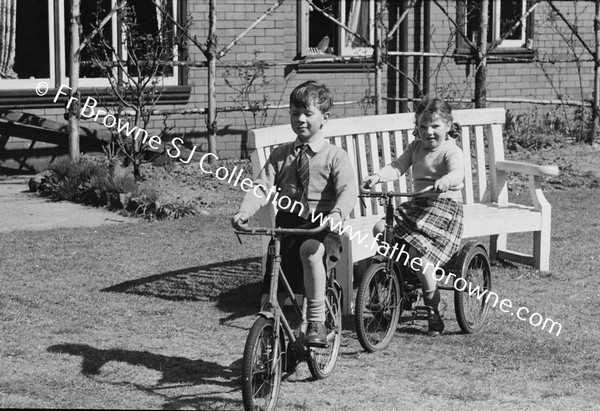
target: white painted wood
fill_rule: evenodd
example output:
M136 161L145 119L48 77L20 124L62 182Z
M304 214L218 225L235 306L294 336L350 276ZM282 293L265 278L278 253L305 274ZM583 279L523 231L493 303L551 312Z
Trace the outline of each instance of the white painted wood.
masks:
M483 128L482 126L475 126L475 146L476 154L477 170L478 192L478 202L482 203L486 201L489 196L486 171L485 150Z
M372 174L376 174L381 169L379 161L379 155L378 150L377 137L376 133L369 133L369 139L370 155L369 160L372 167ZM376 214L380 215L384 215L383 207L377 203L376 203L373 210L376 210Z
M462 135L461 139L464 165L465 166L464 179L463 200L465 204L473 204L473 180L472 175L470 139L469 127L462 126Z
M505 161L496 161L496 167L498 170L522 173L527 174L541 176L558 176L559 170L557 166L549 165L534 165L521 162L504 160Z
M352 136L345 136L346 145L346 149L352 165L355 176L358 176L357 158L356 155L355 142ZM360 211L360 203L361 202L357 201L354 207L350 217L353 218L357 218L361 216Z
M394 138L396 154L396 159L400 156L404 150L403 143L403 131L394 131ZM399 192L407 192L406 175L402 175L399 180Z
M358 155L359 160L358 183L364 180L369 174L367 166L367 158L365 138L364 134L360 134L356 137L357 139ZM372 207L372 203L369 198L362 201L364 204L364 215L367 216L372 215L373 211Z
M534 230L534 244L533 246L534 268L544 271L549 271L550 246L551 240L551 206L543 194L541 187L541 180L539 175L530 175L529 179L531 196L536 210L540 211L541 217L541 230Z
M391 154L390 137L390 132L381 132L382 146L382 156L384 161L383 166L390 164L392 160ZM389 182L385 183L386 191L394 191L394 180Z

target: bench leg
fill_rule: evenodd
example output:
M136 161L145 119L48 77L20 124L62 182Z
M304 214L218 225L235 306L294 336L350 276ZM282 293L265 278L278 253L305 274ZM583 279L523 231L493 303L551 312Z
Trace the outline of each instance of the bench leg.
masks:
M490 236L490 259L494 260L500 258L498 254L499 251L503 251L507 250L507 234L496 235Z
M546 230L542 230L534 233L534 244L533 248L534 266L535 269L546 272L549 271L550 247L550 230L548 229Z

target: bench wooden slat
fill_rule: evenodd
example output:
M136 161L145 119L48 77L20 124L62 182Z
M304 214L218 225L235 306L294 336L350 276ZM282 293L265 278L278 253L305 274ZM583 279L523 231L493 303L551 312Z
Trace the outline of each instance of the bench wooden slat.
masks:
M372 173L374 174L378 172L381 168L379 163L380 159L378 151L377 137L376 133L369 133L370 158L371 158ZM383 214L383 207L377 203L374 208L376 210L376 214L381 215Z
M346 149L352 165L355 175L358 175L357 160L356 153L355 144L354 140L352 136L348 135L349 136L345 136L346 145ZM360 203L356 202L351 214L351 218L357 218L361 216L360 211Z
M482 126L475 126L475 146L476 154L477 170L478 192L478 202L485 202L488 191L486 171L485 156L484 135Z
M366 151L365 136L362 134L358 134L356 138L358 149L359 169L358 176L358 182L364 180L369 174L367 164L367 155ZM364 215L368 216L372 214L372 202L368 199L364 199Z
M471 160L470 135L468 126L462 126L462 135L461 139L463 156L465 168L464 180L463 199L464 204L473 204L473 183L472 174L468 171L472 171Z
M384 161L383 166L391 163L392 159L391 153L390 138L390 132L381 132L382 146L382 156ZM385 183L386 189L388 191L394 191L394 180L389 182Z

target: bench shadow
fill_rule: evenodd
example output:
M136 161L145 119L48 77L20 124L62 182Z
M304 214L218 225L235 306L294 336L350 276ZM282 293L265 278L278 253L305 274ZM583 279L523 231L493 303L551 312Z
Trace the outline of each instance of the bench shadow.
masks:
M219 321L223 323L242 317L256 313L260 299L260 291L262 278L260 257L252 257L175 270L127 281L102 289L103 292L114 292L141 295L176 301L186 300L215 302L218 309L230 314Z

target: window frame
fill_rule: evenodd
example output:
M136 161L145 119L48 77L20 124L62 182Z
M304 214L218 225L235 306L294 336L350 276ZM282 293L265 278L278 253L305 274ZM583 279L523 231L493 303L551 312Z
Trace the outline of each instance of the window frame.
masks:
M488 63L512 63L509 61L504 61L493 58L495 56L509 57L514 58L514 63L530 62L534 60L535 56L535 51L533 47L534 42L535 10L526 17L521 28L524 40L505 40L496 47L490 54L492 58L488 59ZM472 63L473 58L464 56L472 53L464 37L467 37L467 8L468 0L457 0L457 25L462 34L458 34L456 39L455 62L458 64ZM493 23L492 32L495 39L488 39L488 46L497 38L500 37L500 10L501 0L491 0L493 7L493 15L489 18ZM532 5L530 0L523 0L523 13L525 13Z
M58 65L56 53L55 24L55 9L53 0L47 0L48 14L48 32L49 62L49 77L45 78L23 79L0 79L0 91L6 90L23 89L34 89L39 82L45 82L49 84L54 84L56 81L56 71Z
M69 22L64 10L66 0L47 0L49 29L48 30L50 62L50 78L22 79L0 79L0 109L42 108L52 106L56 103L54 97L61 85L69 85L69 80L65 56L66 48L64 31ZM173 76L159 77L159 87L165 87L157 104L178 104L185 103L189 100L191 93L191 88L188 84L188 68L184 66L173 65ZM90 78L79 78L79 87L82 94L106 96L110 101L109 81L104 77ZM187 8L188 0L173 0L173 11L176 21L187 16ZM46 82L49 88L45 96L38 96L35 91L36 85L42 81ZM114 40L121 35L121 31L115 19L111 28ZM186 58L187 50L183 49L177 49L175 61ZM115 5L115 0L111 0L111 5ZM122 41L122 51L126 46Z
M304 0L297 0L297 26L298 30L297 37L297 56L301 59L313 59L318 60L319 58L326 59L337 58L372 57L373 51L371 47L349 47L345 46L345 41L348 35L345 29L338 27L339 33L337 47L341 54L318 54L309 52L309 33L310 29L309 12L309 4ZM373 26L375 6L375 0L364 0L369 2L369 13L370 41L373 41ZM339 5L339 12L341 16L345 16L346 10L346 0L336 0Z

